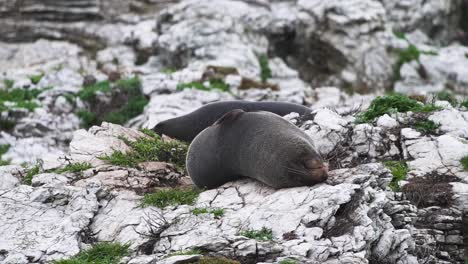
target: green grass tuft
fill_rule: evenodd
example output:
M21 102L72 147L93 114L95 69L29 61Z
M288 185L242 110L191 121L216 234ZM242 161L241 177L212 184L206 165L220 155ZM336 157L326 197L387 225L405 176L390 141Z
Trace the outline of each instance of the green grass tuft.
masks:
M100 157L100 159L107 161L114 165L130 167L136 167L140 162L151 161L161 161L173 163L180 172L185 171L185 157L189 147L184 143L176 140L164 141L159 135L155 135L149 138L145 137L138 138L136 141L131 141L124 138L121 138L132 150L126 153L120 151L116 151L109 156Z
M96 115L92 112L85 110L81 110L76 113L77 115L81 120L83 126L87 129L94 125L96 125L100 122L99 121Z
M262 82L265 83L266 83L267 80L272 77L272 73L270 67L269 68L268 58L266 55L262 55L258 57L258 59L260 67L260 77Z
M0 146L0 166L8 165L10 164L10 160L4 160L2 159L2 155L4 155L7 151L8 153L9 147L10 149L10 144L3 144L1 145Z
M240 264L240 262L233 260L228 259L223 257L203 257L199 260L198 264Z
M418 61L419 63L419 58L421 54L430 55L437 55L437 53L430 51L422 51L418 49L415 45L411 44L410 43L406 49L400 49L397 51L398 55L398 59L393 69L394 69L394 77L397 81L401 79L400 70L403 65L404 64L413 61Z
M431 104L426 104L424 105L419 102L404 95L396 93L383 96L379 96L374 99L367 110L358 115L357 120L358 123L365 123L374 121L376 118L381 116L385 114L390 114L398 112L406 112L410 111L417 112L429 112L441 109L440 108Z
M408 167L405 161L387 161L383 163L385 167L386 167L390 170L392 175L393 175L392 181L390 182L389 187L395 192L399 192L401 191L399 185L398 186L399 181L406 179L406 178L408 171Z
M427 134L435 134L437 129L440 127L440 124L438 124L430 120L424 120L420 121L417 121L413 126L416 130L422 133Z
M210 213L216 218L222 217L224 214L224 210L223 208L211 209L210 210L207 208L195 208L190 212L195 215L197 216L201 214L205 214Z
M454 107L458 105L458 102L454 95L448 91L441 91L436 94L436 99L439 100L443 101L447 101Z
M223 80L219 79L212 79L208 81L208 86L205 86L205 84L200 82L195 81L193 82L178 84L177 86L177 90L189 89L192 88L205 91L218 90L225 91L225 92L229 91L229 85L224 82Z
M0 112L8 110L12 108L24 108L29 111L33 111L39 105L34 101L39 94L44 91L44 89L40 90L41 89L32 89L14 88L12 89L0 90ZM9 102L14 103L14 106L8 106L4 103Z
M272 230L265 227L264 227L260 230L249 230L243 231L239 234L242 236L261 241L265 241L272 240L273 237Z
M56 264L118 264L122 258L126 256L130 253L128 244L124 245L118 243L102 242L93 246L92 248L81 251L80 253L68 259L59 260L52 263Z
M137 96L129 99L127 103L117 111L113 111L106 114L103 119L105 121L116 124L123 124L132 118L142 113L145 107L149 101L143 96Z
M41 168L41 164L38 164L32 167L33 168L28 169L26 174L24 178L23 179L23 183L27 185L31 185L32 184L32 180L35 175L39 174Z
M168 254L168 256L185 255L202 255L202 251L198 249L189 249L191 250L178 251Z
M3 80L4 88L9 89L13 88L14 84L14 81L9 79L5 79Z
M393 33L397 38L401 39L406 40L406 36L404 32L398 31L394 29L393 32Z
M465 100L461 102L460 105L462 107L464 107L468 108L468 99L463 99Z
M30 77L31 82L35 85L37 85L44 76L44 74L40 74L31 76Z
M468 171L468 156L464 156L466 157L463 157L460 161L462 165L464 170L467 171Z
M126 79L122 79L118 80L115 84L116 89L120 89L121 91L125 91L134 94L139 94L140 92L141 86L141 82L139 78L137 77L133 77Z
M293 260L289 259L286 259L281 261L280 260L279 264L297 264L297 262Z
M157 192L145 194L142 200L141 205L144 207L151 206L155 206L159 208L163 208L170 205L175 206L184 204L188 205L192 205L198 197L200 191L196 189L186 189L174 188L174 189L155 191Z
M64 167L57 170L55 171L58 173L70 172L75 173L81 172L88 169L92 168L92 166L91 164L86 162L81 162L83 163L74 163L68 164Z
M92 85L83 87L78 93L78 97L84 101L90 102L91 103L95 103L96 101L96 94L99 92L110 92L111 90L110 82L108 81L101 81Z

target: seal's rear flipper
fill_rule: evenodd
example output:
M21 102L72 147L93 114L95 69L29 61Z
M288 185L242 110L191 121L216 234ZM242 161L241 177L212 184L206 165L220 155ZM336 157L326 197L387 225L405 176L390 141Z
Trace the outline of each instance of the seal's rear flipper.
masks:
M242 109L235 109L225 114L214 123L214 125L220 125L230 123L236 120L242 115L245 113Z

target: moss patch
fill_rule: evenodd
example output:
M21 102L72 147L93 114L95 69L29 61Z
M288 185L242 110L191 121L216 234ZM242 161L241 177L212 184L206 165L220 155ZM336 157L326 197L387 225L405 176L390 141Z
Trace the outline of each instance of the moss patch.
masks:
M141 137L134 141L123 138L121 138L132 150L125 153L120 151L116 151L109 156L100 157L100 159L108 162L114 165L129 167L136 167L140 162L151 161L159 161L173 163L180 172L185 172L185 158L189 147L184 143L176 140L164 141L160 136L153 133L150 133L146 130L149 137Z
M374 121L376 118L381 116L385 114L390 114L398 112L406 112L410 111L417 112L430 112L442 109L432 104L423 104L402 94L395 93L383 96L379 96L373 99L368 109L358 115L357 120L358 123L365 123Z
M265 55L261 55L258 57L258 61L260 66L260 78L263 83L266 83L267 80L272 77L272 73L270 68L269 66L268 57Z
M468 156L463 157L460 161L460 162L462 166L465 171L468 171Z
M416 130L424 134L436 134L436 131L441 125L430 120L426 119L426 120L417 121L413 126Z
M264 227L262 229L258 230L246 230L241 232L240 235L243 236L253 239L261 241L265 241L272 240L273 237L272 230L268 228Z
M98 124L98 119L95 113L85 110L81 110L76 113L77 115L81 120L82 126L86 128L87 129L94 125Z
M383 163L385 167L386 167L390 170L392 175L393 175L392 181L390 182L389 187L395 192L399 192L401 191L398 183L402 180L405 180L408 172L408 167L405 161L387 161Z
M82 251L74 257L67 259L55 261L52 263L57 264L118 264L123 257L129 255L129 245L124 245L117 243L103 242L93 246L92 248Z
M3 83L5 89L9 89L13 88L14 84L14 81L9 79L5 79L4 78Z
M24 108L29 111L33 111L36 107L40 106L35 102L36 97L45 90L43 89L33 89L13 88L4 90L0 90L0 112L9 110L13 108ZM7 106L7 102L11 102L12 106L8 105Z
M0 166L8 165L10 164L10 160L5 160L1 157L9 150L10 146L9 144L3 144L1 145L0 146Z
M157 192L145 194L142 200L141 205L144 207L151 206L155 206L159 208L163 208L170 205L175 206L184 204L188 205L192 205L198 197L200 191L196 189L188 189L174 188L174 189L155 191Z
M78 93L78 97L84 101L86 101L92 103L96 103L96 99L97 93L103 93L110 92L111 90L110 82L108 81L101 81L94 84L87 86L83 87Z

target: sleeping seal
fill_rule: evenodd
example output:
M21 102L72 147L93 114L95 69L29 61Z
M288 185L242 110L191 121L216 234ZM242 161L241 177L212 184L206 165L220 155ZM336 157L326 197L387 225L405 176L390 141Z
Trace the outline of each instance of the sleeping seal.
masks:
M211 125L218 119L226 113L234 109L241 109L247 112L252 111L265 111L274 113L283 116L293 112L303 115L311 112L311 109L302 105L284 102L259 102L237 101L222 101L208 104L186 115L166 120L157 124L153 129L156 133L160 135L164 134L170 137L185 141L190 142L204 129Z
M267 112L245 112L240 109L235 109L224 115L211 126L202 131L193 141L189 147L186 163L188 173L195 185L201 188L215 188L229 181L235 180L244 176L256 179L276 189L299 186L308 186L325 181L327 177L327 167L320 156L314 149L310 137L297 127L275 114Z

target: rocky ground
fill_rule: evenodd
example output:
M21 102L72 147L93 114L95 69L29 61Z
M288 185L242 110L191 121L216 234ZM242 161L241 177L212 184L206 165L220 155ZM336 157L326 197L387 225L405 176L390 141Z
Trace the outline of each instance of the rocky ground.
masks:
M48 263L98 249L121 253L114 261L126 263L413 263L466 263L468 212L468 86L468 5L466 1L390 1L368 0L338 1L287 0L219 1L198 0L169 1L149 0L115 1L80 0L49 2L15 0L0 4L0 206L0 263ZM184 169L185 144L152 135L148 130L160 121L187 113L207 103L232 99L286 101L309 105L313 113L307 121L293 113L284 117L310 135L331 168L329 180L316 186L274 190L252 180L233 182L213 190L193 190ZM390 91L405 94L376 97Z

